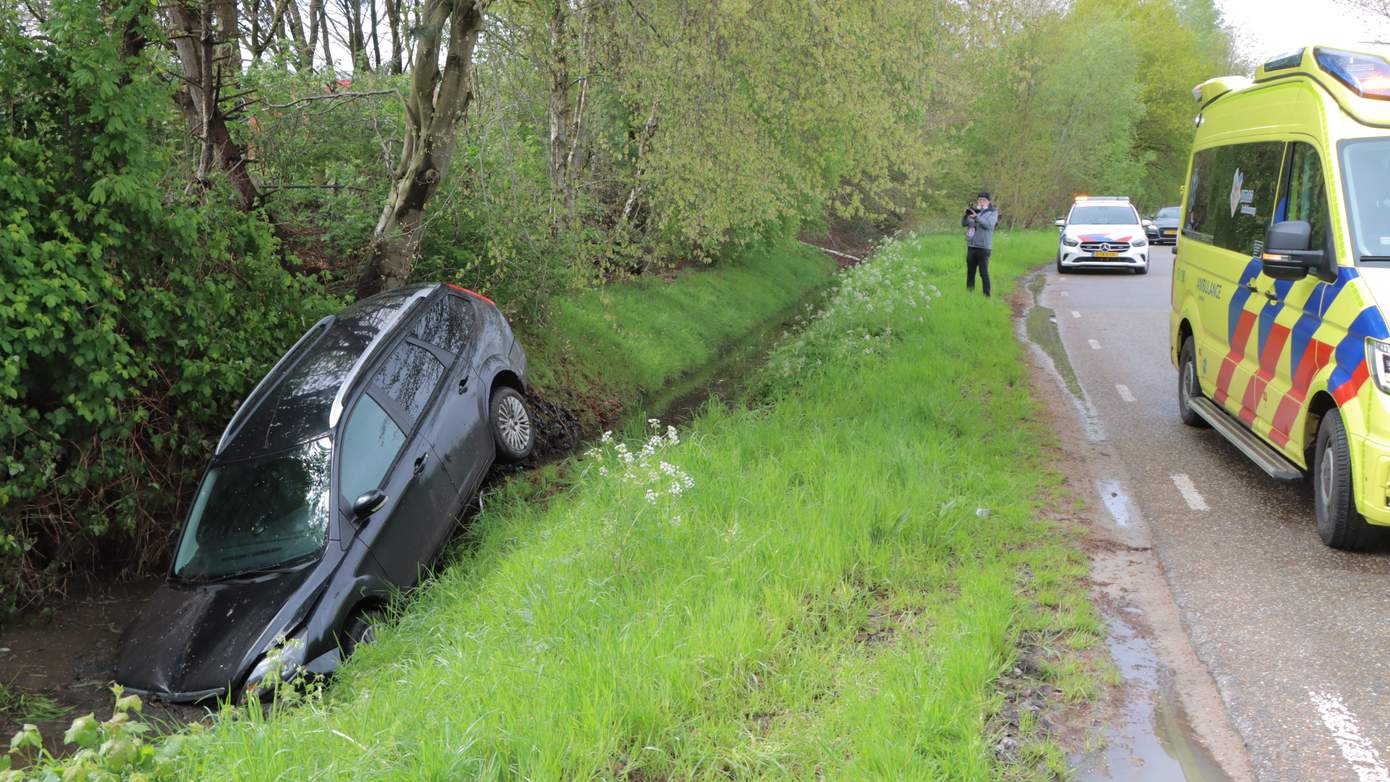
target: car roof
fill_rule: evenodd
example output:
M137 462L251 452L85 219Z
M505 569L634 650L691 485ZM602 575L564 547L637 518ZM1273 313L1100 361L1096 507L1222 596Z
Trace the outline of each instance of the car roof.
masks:
M413 305L442 287L438 284L423 284L392 289L357 302L313 325L260 382L230 421L216 451L216 460L233 460L281 450L327 434L335 424L345 390L350 387L378 345L400 324Z

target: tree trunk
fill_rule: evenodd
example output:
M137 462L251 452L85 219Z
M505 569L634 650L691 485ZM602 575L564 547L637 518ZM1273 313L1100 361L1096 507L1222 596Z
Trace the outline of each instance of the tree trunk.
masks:
M391 48L392 54L390 62L389 71L393 75L402 73L402 43L400 26L401 20L401 0L384 0L391 38Z
M422 235L426 205L446 176L458 137L458 124L471 97L470 78L473 52L482 24L487 0L427 0L422 16L409 89L405 98L406 126L400 162L395 173L395 181L373 235L367 265L358 281L357 296L364 297L405 283L411 274ZM448 48L442 71L438 63L446 25L449 31Z
M379 40L378 25L379 19L377 11L377 5L376 0L369 0L369 27L374 59L374 69L379 71L382 66L382 60Z
M569 54L571 33L570 33L568 0L552 0L547 22L549 37L549 52L547 67L550 84L548 112L549 126L549 166L552 185L552 229L558 232L570 226L574 216L574 197L568 170L571 149L570 130L574 121L570 93Z
M286 10L286 23L294 46L296 67L300 72L312 70L313 64L312 60L314 44L312 38L306 39L305 26L299 8L298 0L288 0L288 6ZM313 16L311 2L310 20Z
M176 0L168 9L178 28L172 37L181 67L183 86L175 95L191 133L201 144L195 180L201 187L208 187L214 168L224 171L237 194L239 206L244 210L252 209L260 194L246 166L245 149L232 139L227 124L227 118L218 101L227 62L235 61L239 68L240 56L235 38L236 20L234 3L219 0L215 10L212 0L204 0L197 8ZM230 18L227 13L228 4L231 8Z

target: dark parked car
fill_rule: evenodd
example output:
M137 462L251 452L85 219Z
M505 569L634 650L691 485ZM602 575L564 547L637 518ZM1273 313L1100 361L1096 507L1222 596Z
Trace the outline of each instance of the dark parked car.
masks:
M330 672L359 643L372 637L372 623L393 592L412 586L449 537L458 513L476 490L495 459L518 462L529 454L535 434L526 401L526 358L503 315L490 300L460 287L432 284L399 288L365 299L313 326L270 371L232 418L217 447L180 534L169 577L124 634L116 679L127 688L171 701L194 701L255 690L270 667L265 654L287 638L276 656L287 674Z
M1175 206L1161 208L1145 225L1146 232L1150 245L1176 245L1180 215L1180 207Z

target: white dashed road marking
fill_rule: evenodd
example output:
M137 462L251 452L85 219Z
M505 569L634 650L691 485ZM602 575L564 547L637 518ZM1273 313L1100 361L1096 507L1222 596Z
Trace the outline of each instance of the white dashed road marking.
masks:
M1355 717L1336 694L1309 690L1309 695L1324 724L1329 731L1344 757L1356 773L1359 782L1390 782L1390 773L1382 763L1375 747L1362 733Z
M1072 309L1071 313L1073 317L1078 319L1081 317L1081 313L1079 311L1073 310Z
M1101 350L1101 345L1098 341L1094 339L1088 340L1090 347L1094 350Z
M1136 401L1136 398L1127 386L1119 383L1116 388L1119 395L1123 401L1132 403Z
M1206 511L1210 508L1197 489L1189 476L1185 474L1173 474L1171 479L1191 509L1195 511Z

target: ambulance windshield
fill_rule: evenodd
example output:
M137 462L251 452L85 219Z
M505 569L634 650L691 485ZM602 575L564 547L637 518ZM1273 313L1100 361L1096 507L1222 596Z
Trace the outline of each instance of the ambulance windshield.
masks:
M1341 152L1344 177L1346 181L1350 232L1354 253L1359 261L1390 263L1390 138L1376 138L1346 142Z

